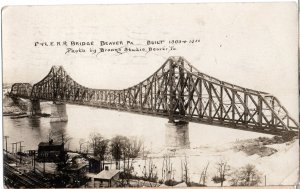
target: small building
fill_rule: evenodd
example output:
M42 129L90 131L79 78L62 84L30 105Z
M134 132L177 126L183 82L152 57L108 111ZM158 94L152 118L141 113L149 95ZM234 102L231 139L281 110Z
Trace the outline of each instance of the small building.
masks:
M39 143L38 148L38 152L37 161L42 162L59 162L64 161L65 155L64 147L64 143L61 143L53 142L53 140L48 141L50 142L43 142Z
M116 161L109 161L103 160L105 161L99 161L101 160L97 157L93 156L88 156L87 158L89 161L89 172L92 173L98 173L103 170L106 169L106 170L111 169L115 169L119 168L118 163L120 162Z
M73 165L66 166L63 170L64 174L68 176L70 180L69 179L69 184L74 185L72 186L77 186L77 187L82 185L83 184L87 181L86 176L87 171L88 169L86 164L81 164L79 165L75 164L71 164Z
M96 181L100 181L101 185L101 186L108 187L117 187L119 182L119 180L120 170L104 170L97 174L98 175L93 176L94 182Z
M103 161L103 170L114 170L112 169L117 170L117 169L120 170L118 164L119 166L119 162L118 161L114 161L110 160L112 161Z

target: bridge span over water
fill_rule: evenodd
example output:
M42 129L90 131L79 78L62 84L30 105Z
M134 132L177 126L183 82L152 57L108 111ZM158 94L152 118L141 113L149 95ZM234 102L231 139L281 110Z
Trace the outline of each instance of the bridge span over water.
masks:
M16 83L12 85L10 96L13 98L22 98L31 100L30 112L33 114L40 113L39 101L53 101L55 106L52 117L57 121L67 121L64 103L130 112L135 113L165 118L169 119L168 125L176 132L183 133L183 137L189 137L185 134L188 122L193 122L263 133L278 135L282 135L288 133L298 134L299 124L295 119L293 119L285 108L275 96L265 92L249 89L222 81L203 73L198 70L182 57L170 57L165 62L157 71L143 81L131 87L121 90L95 89L89 88L81 85L71 78L62 66L53 66L48 74L40 81L33 85L26 83ZM169 125L176 126L175 130Z

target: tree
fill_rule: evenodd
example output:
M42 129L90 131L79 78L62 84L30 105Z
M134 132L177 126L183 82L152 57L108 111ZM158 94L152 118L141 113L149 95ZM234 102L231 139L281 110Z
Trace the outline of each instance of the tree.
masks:
M102 170L103 168L102 162L104 161L106 153L107 153L108 146L109 140L105 139L101 134L97 133L91 133L89 139L90 139L89 143L93 152L94 156L99 158L100 162L100 166Z
M232 173L234 174L231 175L231 179L230 181L232 186L256 186L260 183L262 182L262 174L256 169L255 165L249 164L247 164L247 165Z
M129 142L128 141L129 139L127 137L118 135L118 136L113 137L111 140L110 147L110 151L113 158L118 162L116 167L118 168L116 169L120 169L120 160L121 160L123 156L123 152L125 148L125 144Z
M173 164L171 160L171 157L169 155L165 155L163 156L162 173L162 178L160 182L163 183L165 183L167 185L172 185L174 178L174 173Z
M121 177L126 179L128 184L129 184L129 180L133 171L133 167L132 163L134 159L138 156L141 150L143 142L139 139L135 137L129 138L125 136L117 136L113 138L112 139L110 145L110 151L114 159L119 162L118 164L120 170L120 160L123 159L123 166L124 164L123 170L124 168L123 177Z
M81 138L79 141L79 150L80 154L82 151L88 153L88 146L86 145L85 151L84 148L82 147L83 145L88 143L89 142L85 141L85 139Z
M199 179L199 184L203 185L204 187L206 185L207 173L208 168L209 164L209 161L203 169L201 173L200 180Z
M188 186L190 182L189 171L187 158L186 155L184 160L181 160L182 174L182 181L184 181Z
M223 186L223 182L227 179L225 178L228 174L228 172L230 169L229 165L227 165L227 162L223 160L220 160L220 161L216 163L217 169L218 174L213 177L212 180L213 181L215 182L213 183L221 183L221 186Z
M143 171L142 171L144 179L150 182L155 182L157 182L158 177L157 174L157 167L153 162L152 158L150 158L147 163L147 159L145 159L145 164L143 168ZM151 183L150 184L151 187Z
M139 139L135 137L134 137L127 140L125 140L123 152L124 168L124 172L127 179L127 183L129 184L129 180L130 176L133 171L133 167L132 163L135 158L138 157L139 154L141 150L142 144L142 140Z
M51 124L51 127L49 131L48 138L49 142L51 140L55 141L53 142L63 143L65 148L69 149L70 143L71 139L72 141L72 137L70 137L67 133L66 135L65 126L66 123L57 122L53 122L49 124Z

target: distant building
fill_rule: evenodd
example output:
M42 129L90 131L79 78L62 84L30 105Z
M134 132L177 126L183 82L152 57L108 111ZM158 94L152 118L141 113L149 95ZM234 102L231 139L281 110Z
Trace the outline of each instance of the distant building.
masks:
M48 141L50 142L43 142L39 143L38 148L38 152L37 161L42 162L59 162L64 161L65 155L64 147L64 143L61 143L53 142L53 140Z
M104 169L108 170L109 169L118 169L116 168L120 166L118 166L118 162L112 161L99 161L101 160L97 157L93 156L88 156L87 158L89 162L89 172L92 173L98 173Z
M110 170L114 169L115 170L120 169L118 165L120 163L117 161L104 161L103 164L103 169L106 170Z
M120 170L103 170L98 174L93 176L94 182L96 181L100 181L102 187L117 187L119 182L119 180Z

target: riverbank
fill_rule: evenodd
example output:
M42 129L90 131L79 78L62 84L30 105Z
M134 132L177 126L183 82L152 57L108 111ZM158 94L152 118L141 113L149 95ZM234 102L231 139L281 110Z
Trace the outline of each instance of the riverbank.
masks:
M3 99L3 116L10 116L11 119L18 119L28 117L30 116L27 113L28 106L25 100L19 99L18 100L18 104L12 100L9 96L5 95ZM36 118L41 117L50 117L51 115L52 114L45 113L42 113L34 115Z
M3 116L17 116L26 114L25 108L27 108L26 103L20 100L20 105L22 106L17 106L13 100L9 97L7 96L8 95L4 96L2 103L3 101ZM23 108L20 108L21 107Z

